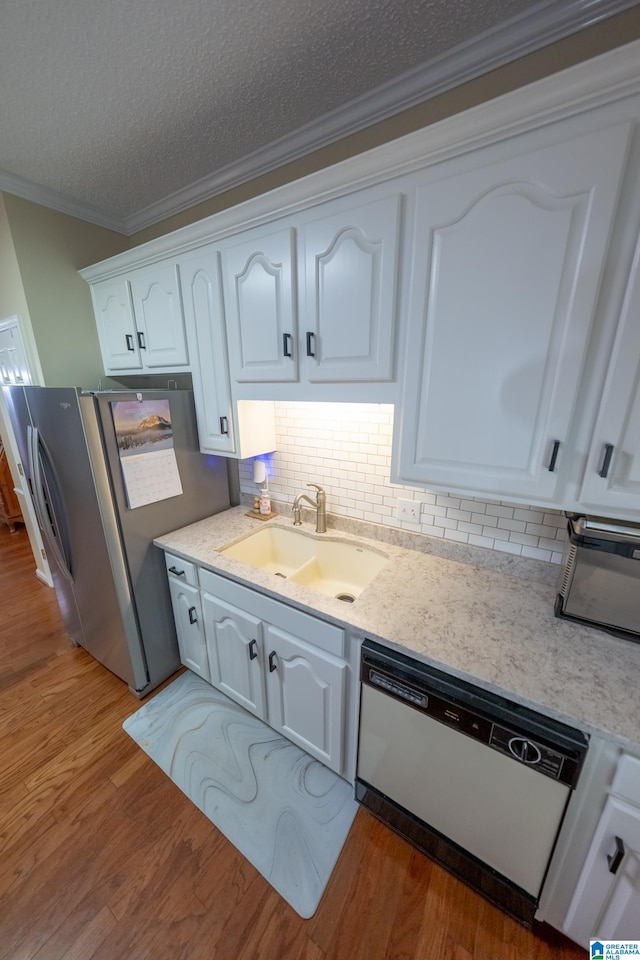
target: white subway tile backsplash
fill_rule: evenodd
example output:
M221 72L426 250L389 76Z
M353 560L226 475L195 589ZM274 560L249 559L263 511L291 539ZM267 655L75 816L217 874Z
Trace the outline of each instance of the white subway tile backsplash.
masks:
M498 520L498 528L521 533L524 533L526 529L526 525L523 521L501 517Z
M541 537L555 537L557 530L558 529L549 525L545 525L535 522L529 522L526 526L526 532Z
M404 484L394 484L389 481L393 424L392 405L276 402L277 451L262 458L268 465L270 491L278 500L292 502L296 494L306 490L306 483L317 482L326 487L328 512L469 544L560 564L563 560L563 547L566 540L566 519L561 513L502 501L434 492ZM414 500L421 505L420 522L411 524L397 520L396 511L398 498ZM252 480L252 460L239 462L241 492L254 496L259 490Z
M543 513L528 509L516 508L514 511L514 519L525 521L532 523L543 523Z
M512 519L514 512L514 508L505 506L500 504L496 504L492 502L488 502L486 509L487 515Z
M445 539L453 540L459 542L464 543L468 543L468 534L465 533L459 530L451 529L453 530L445 530Z

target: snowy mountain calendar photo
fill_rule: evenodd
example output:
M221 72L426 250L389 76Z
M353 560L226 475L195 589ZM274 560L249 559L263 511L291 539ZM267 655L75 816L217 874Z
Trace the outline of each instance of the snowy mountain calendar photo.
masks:
M134 509L138 507L182 494L182 488L174 448L169 399L113 401L111 407L123 477L129 509Z

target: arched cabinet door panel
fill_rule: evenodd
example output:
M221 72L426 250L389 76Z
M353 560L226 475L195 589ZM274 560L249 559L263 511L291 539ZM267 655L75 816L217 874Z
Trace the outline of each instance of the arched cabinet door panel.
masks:
M342 771L343 719L346 684L346 663L273 626L268 624L265 637L266 672L269 721L271 725L336 772Z
M304 283L303 308L301 321L306 379L311 382L352 381L391 381L394 376L397 297L398 247L401 199L398 194L369 200L364 204L351 208L343 199L322 206L325 215L305 224L300 231L300 276Z
M136 335L143 364L147 369L169 369L188 365L189 361L185 328L181 302L177 266L173 261L164 261L136 271L130 275L131 294L136 325Z
M168 579L181 662L204 679L210 681L210 675L208 659L205 641L199 592L198 588L190 585L170 576Z
M219 254L214 246L208 245L180 258L178 265L183 306L190 352L193 359L191 369L201 451L225 454L237 454L236 425L231 397L226 338L219 268Z
M298 380L298 354L296 338L293 279L293 229L286 228L265 234L263 230L252 230L242 234L242 241L224 246L222 252L223 287L231 371L236 382L277 382Z
M211 671L211 682L224 693L252 713L263 719L266 715L263 669L262 624L259 619L222 600L204 592L202 600L208 651Z
M105 370L107 374L114 371L141 370L142 364L131 300L129 284L125 276L112 279L100 281L92 285L91 292Z
M541 148L529 133L481 150L445 165L451 175L439 180L435 171L416 188L404 394L394 454L394 472L398 478L452 491L525 498L529 502L555 502L574 405L596 307L599 285L630 138L630 124L626 123L562 140L562 125L546 136L557 140Z
M600 407L579 500L589 511L614 516L628 515L630 519L640 519L640 239L637 246Z

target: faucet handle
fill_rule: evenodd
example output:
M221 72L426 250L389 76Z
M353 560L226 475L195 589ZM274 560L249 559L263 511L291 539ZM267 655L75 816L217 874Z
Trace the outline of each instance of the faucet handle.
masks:
M325 493L324 489L321 485L314 483L307 483L307 486L316 488L317 489L319 493Z

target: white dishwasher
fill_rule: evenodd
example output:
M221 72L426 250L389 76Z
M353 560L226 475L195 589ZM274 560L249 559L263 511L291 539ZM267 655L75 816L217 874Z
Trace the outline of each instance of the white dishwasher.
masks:
M546 872L572 788L576 783L589 741L581 732L369 640L362 645L361 700L356 798L374 814L510 914L529 926L533 919Z

